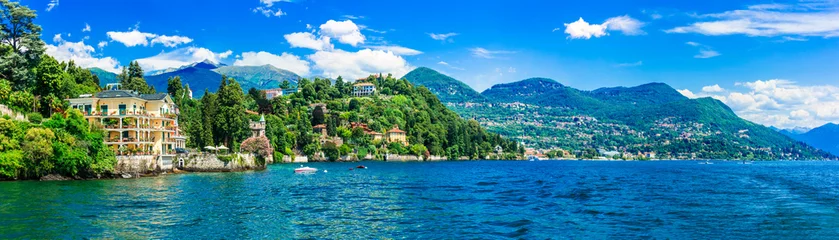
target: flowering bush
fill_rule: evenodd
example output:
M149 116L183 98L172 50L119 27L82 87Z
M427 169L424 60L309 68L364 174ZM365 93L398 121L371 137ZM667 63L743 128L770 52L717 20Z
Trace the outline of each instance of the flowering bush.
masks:
M273 153L273 149L270 145L269 140L263 136L253 137L247 139L241 143L240 148L243 152L253 153L259 156L265 157L269 156Z

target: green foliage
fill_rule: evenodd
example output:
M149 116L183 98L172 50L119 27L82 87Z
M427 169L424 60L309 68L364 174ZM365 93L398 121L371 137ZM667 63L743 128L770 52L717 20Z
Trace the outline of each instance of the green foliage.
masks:
M26 114L28 121L34 124L39 124L42 122L43 118L41 114L36 112Z
M153 86L148 85L144 77L144 73L142 69L136 61L132 61L127 68L123 68L122 73L117 76L121 87L121 89L132 90L142 94L150 94L156 92Z
M17 91L28 90L34 87L34 75L31 70L40 62L40 59L45 50L45 43L39 39L42 30L40 26L34 23L36 16L35 11L23 6L18 2L14 2L7 0L0 0L0 44L0 75L0 79L5 79L11 81L13 89Z
M339 150L334 143L328 142L323 145L322 150L324 154L325 157L330 161L334 161L338 160L341 155Z
M462 102L478 102L485 101L485 97L480 94L467 85L457 80L442 74L432 69L424 67L420 67L413 70L403 77L416 86L424 86L437 96L443 102L461 103Z
M18 173L23 167L23 151L19 150L12 150L10 151L0 151L0 179L15 179L18 177Z

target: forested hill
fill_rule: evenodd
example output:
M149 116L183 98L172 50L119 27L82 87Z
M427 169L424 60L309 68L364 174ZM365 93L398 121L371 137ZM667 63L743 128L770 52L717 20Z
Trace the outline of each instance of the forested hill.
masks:
M442 102L480 102L485 100L484 97L467 85L457 80L426 67L419 67L408 73L403 77L413 84L419 86L424 86L434 93Z
M462 116L474 117L491 131L525 142L531 147L547 149L559 148L576 157L583 155L596 156L598 152L617 152L635 159L650 152L657 153L656 158L773 159L823 159L836 157L805 144L798 142L761 125L750 122L739 117L725 104L715 99L689 99L665 83L651 83L633 87L616 87L585 91L576 89L546 78L529 78L521 81L496 85L482 92L482 102L450 101L446 104ZM433 81L433 79L412 79L413 82ZM449 97L445 99L476 99Z
M322 153L330 161L346 155L364 156L369 155L381 160L385 154L405 154L425 156L445 156L451 159L465 158L482 159L488 156L510 159L517 157L521 150L517 143L503 138L497 134L488 132L475 121L465 120L449 109L426 87L418 87L403 79L398 79L388 76L371 76L363 81L375 84L378 92L370 96L354 97L352 93L352 83L338 79L333 83L328 79L302 79L298 82L301 92L268 100L262 91L251 89L242 95L243 90L237 80L231 78L222 80L217 93L207 92L200 99L178 98L174 99L181 108L181 125L189 137L188 146L197 148L210 145L229 144L236 146L249 136L247 120L257 120L260 115L245 113L249 111L264 114L268 126L266 134L275 150L275 156L290 155L307 155L317 160ZM407 134L407 145L375 139L372 132L385 134L397 128ZM175 96L183 96L181 83L170 82L169 88ZM326 136L313 128L321 123L326 127ZM496 155L495 146L503 148L504 155ZM334 140L341 139L341 145Z

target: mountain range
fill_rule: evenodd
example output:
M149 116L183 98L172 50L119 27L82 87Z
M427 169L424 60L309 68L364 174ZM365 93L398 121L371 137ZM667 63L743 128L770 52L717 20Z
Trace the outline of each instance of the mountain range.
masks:
M176 69L173 68L149 72L145 77L147 83L157 89L166 89L168 83L168 79L177 76L181 78L182 83L188 84L193 91L193 96L199 98L203 95L205 89L211 92L216 92L221 81L222 75L234 78L239 82L243 89L257 88L258 89L265 89L278 88L283 81L288 80L292 85L296 85L297 82L301 77L295 73L269 65L255 66L229 66L205 60L204 61L186 65ZM91 72L99 77L102 86L108 83L118 82L116 74L92 67Z
M479 93L459 81L428 68L418 68L404 76L412 83L426 86L451 108L463 117L475 119L490 130L522 142L531 147L545 149L558 148L571 151L594 149L634 154L650 152L658 153L658 158L686 159L693 158L728 159L815 159L836 158L830 154L794 140L767 127L747 121L739 117L725 104L713 98L689 99L665 83L651 83L633 87L602 88L591 91L578 90L548 78L533 78L511 83L499 84Z
M779 130L779 132L794 139L831 153L835 155L839 155L839 124L828 123L819 127L803 131L800 128Z

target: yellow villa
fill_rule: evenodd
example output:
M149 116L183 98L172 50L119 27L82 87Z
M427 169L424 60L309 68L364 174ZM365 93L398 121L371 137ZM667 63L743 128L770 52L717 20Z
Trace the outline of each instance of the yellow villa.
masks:
M87 120L92 124L101 124L106 132L104 142L118 154L157 155L171 155L175 154L174 148L185 148L186 137L180 133L177 120L178 109L169 95L165 93L149 94L139 94L126 90L119 90L114 84L108 85L107 90L94 94L88 94L82 95L78 98L68 99L72 108L81 110Z
M394 128L388 131L387 130L386 137L388 142L397 142L401 143L406 146L408 145L407 137L406 136L406 132L402 130L400 130L398 126L394 126Z

